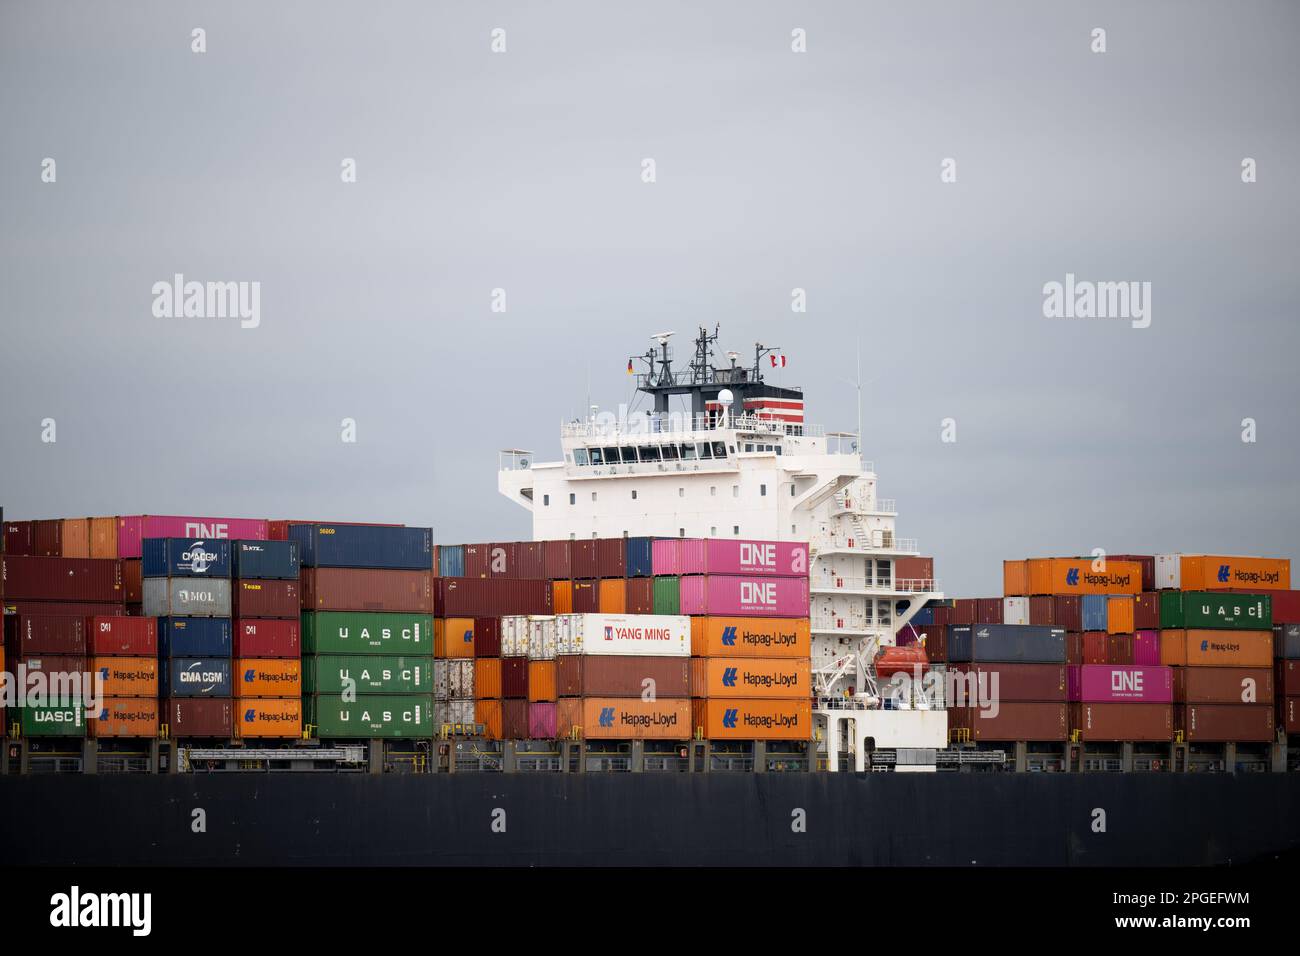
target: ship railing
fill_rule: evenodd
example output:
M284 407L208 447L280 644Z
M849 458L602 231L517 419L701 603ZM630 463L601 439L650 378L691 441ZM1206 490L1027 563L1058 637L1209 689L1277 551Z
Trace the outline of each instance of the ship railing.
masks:
M837 513L866 514L888 514L897 515L896 498L877 498L873 504L856 495L844 493L836 496L833 511ZM870 466L864 470L874 470L874 466Z
M610 438L614 439L667 438L704 433L711 434L728 430L745 433L756 433L808 437L824 437L826 429L822 425L788 422L760 415L741 415L721 417L714 415L670 412L643 416L617 416L608 412L586 420L561 422L561 435L565 438Z
M853 533L831 532L824 535L817 542L819 550L825 550L830 548L854 550L894 551L906 553L917 552L917 538L901 538L894 536L892 532L882 529L876 529Z
M900 578L893 581L873 579L862 576L827 575L822 577L813 578L811 583L814 590L833 590L877 592L882 594L899 593L922 593L935 590L933 579Z

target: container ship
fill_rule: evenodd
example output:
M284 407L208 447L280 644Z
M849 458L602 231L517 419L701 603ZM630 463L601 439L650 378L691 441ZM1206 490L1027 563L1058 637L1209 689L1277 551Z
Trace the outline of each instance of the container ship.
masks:
M1265 860L1300 848L1300 591L1291 590L1289 559L1211 555L1097 555L1004 560L1001 596L951 599L937 586L934 559L896 532L897 510L861 453L860 432L830 432L804 420L804 391L765 380L784 354L764 345L715 363L716 330L700 329L681 368L667 332L627 363L647 409L591 414L561 425L561 459L541 463L522 447L500 452L498 490L532 515L531 541L435 544L433 529L388 524L144 515L3 522L4 694L0 827L12 862L37 864L848 865L1210 865Z

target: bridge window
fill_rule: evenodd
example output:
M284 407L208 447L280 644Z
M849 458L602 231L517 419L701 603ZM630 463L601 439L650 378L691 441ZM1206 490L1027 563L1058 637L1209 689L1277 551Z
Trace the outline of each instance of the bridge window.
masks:
M661 450L663 459L666 460L678 460L678 447L674 444L663 445Z
M574 462L580 466L586 466L588 463L588 456L586 448L575 448L573 454ZM593 451L598 453L598 449L593 449Z
M684 443L679 446L680 458L683 460L696 460L696 446L691 443Z
M604 462L608 464L617 463L620 459L619 453L617 447L604 447L603 452Z
M626 446L621 449L621 455L623 463L633 463L637 461L636 450L635 446Z
M725 458L727 455L727 445L723 442L713 442L713 453L715 458ZM735 452L735 448L733 445L730 451Z
M660 451L658 446L651 445L649 446L641 446L639 452L641 461L657 461L661 460Z
M712 452L712 444L706 442L698 444L698 453L700 459L710 459L713 457Z

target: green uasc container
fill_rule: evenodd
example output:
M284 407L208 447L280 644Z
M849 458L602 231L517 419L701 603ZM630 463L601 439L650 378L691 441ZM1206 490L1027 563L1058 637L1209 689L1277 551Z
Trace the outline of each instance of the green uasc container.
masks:
M676 576L660 576L654 578L653 593L653 614L661 614L676 615L680 614L680 579Z
M359 695L355 701L349 702L334 694L317 694L305 698L307 723L315 726L316 737L322 739L375 738L420 738L433 736L432 695Z
M352 686L357 694L432 694L433 670L431 659L425 656L323 655L304 659L303 687L305 692L339 696L347 689L349 679L353 682Z
M303 652L307 654L363 654L393 656L433 656L433 619L431 615L407 613L344 611L305 612L301 617L301 635Z
M84 706L78 702L73 704L57 705L26 706L22 708L21 724L23 735L31 737L84 737L86 733L86 718Z
M1251 630L1269 630L1272 626L1270 595L1195 591L1162 591L1160 601L1160 627L1168 628Z

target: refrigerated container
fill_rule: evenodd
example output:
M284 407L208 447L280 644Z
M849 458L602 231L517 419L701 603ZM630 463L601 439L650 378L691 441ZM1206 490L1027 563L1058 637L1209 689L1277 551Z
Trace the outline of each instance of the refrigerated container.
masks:
M145 578L143 585L143 611L146 616L159 617L231 617L231 580L222 578L204 579L185 577Z

